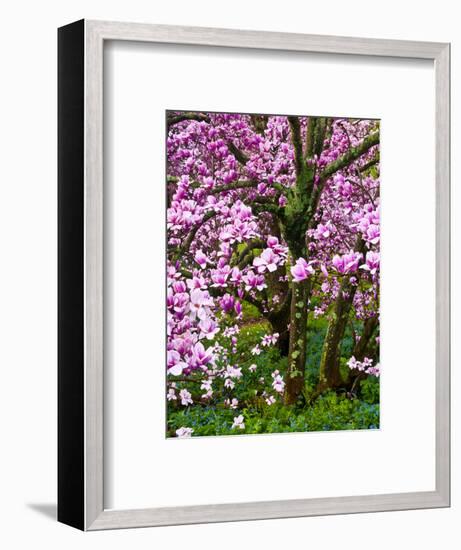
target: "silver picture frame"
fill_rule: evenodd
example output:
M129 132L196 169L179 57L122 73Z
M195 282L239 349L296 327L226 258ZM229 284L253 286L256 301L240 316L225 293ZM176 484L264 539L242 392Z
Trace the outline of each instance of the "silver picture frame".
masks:
M59 245L58 370L58 521L86 531L109 529L310 516L446 507L450 506L450 44L444 43L420 42L237 30L82 20L58 29L58 158ZM436 196L436 330L435 487L434 491L319 498L125 510L106 510L104 504L104 405L103 332L103 61L104 43L109 40L286 51L432 60L435 72L435 140L436 170L434 175Z

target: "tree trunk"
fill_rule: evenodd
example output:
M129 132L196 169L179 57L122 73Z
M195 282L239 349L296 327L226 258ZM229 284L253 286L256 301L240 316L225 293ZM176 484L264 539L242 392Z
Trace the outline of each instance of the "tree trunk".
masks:
M358 361L362 361L367 356L371 358L371 355L374 355L374 346L371 340L376 328L378 327L379 321L377 316L373 317L369 317L364 321L362 334L354 346L352 354ZM356 369L351 369L348 374L347 384L346 385L348 390L352 391L357 385L360 380L367 376L366 374Z
M306 356L306 339L308 308L308 303L310 291L310 283L306 280L301 282L292 282L292 294L290 310L290 320L289 343L288 366L286 375L285 398L285 404L292 404L296 402L304 387L304 383Z
M337 388L343 385L343 381L340 372L340 346L344 336L352 303L357 287L350 284L349 278L345 278L341 284L338 296L336 300L333 312L329 322L327 331L324 342L321 359L320 368L320 373L318 389L319 393L330 388Z
M289 315L288 317L289 310L283 315L279 315L275 317L269 317L273 331L279 334L279 337L277 342L277 346L280 352L281 356L288 357L289 349L289 332L288 328L289 322Z
M374 317L370 317L365 320L361 337L355 345L353 351L353 355L358 361L362 361L366 354L369 343L378 325L378 317L376 316Z

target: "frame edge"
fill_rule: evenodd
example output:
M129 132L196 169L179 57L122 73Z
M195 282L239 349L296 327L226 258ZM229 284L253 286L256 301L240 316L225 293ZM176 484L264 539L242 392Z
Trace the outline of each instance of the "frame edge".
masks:
M84 176L83 172L84 154L84 21L80 20L58 29L58 498L57 515L58 521L79 529L84 529L84 511L85 503L84 480L84 394L83 313L84 307L83 284L84 267L83 258L84 249L83 194Z

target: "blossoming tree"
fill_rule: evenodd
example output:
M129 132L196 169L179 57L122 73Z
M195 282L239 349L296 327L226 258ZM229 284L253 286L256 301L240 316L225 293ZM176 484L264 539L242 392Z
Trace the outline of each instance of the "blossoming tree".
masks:
M168 366L168 399L187 406L195 399L186 386L188 380L200 380L202 393L198 398L202 404L215 398L218 386L230 390L243 375L251 358L264 348L277 346L281 354L288 356L286 372L273 374L273 393L263 395L268 406L278 397L288 405L295 404L303 393L310 319L326 316L328 323L318 370L318 394L329 388L350 390L360 378L379 375L379 240L379 121L371 120L185 112L167 112L167 154ZM243 308L248 304L255 308L271 327L270 331L245 354L237 351ZM341 375L341 345L348 325L354 337L353 354L348 362L349 376ZM233 425L241 428L244 418L236 415ZM239 404L228 397L226 406L237 409ZM179 435L191 435L183 430Z

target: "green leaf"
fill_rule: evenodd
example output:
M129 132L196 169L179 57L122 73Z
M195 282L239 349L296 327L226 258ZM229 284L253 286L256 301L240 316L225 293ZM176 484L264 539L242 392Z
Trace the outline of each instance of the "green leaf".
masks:
M301 314L300 312L296 312L295 316L298 320L299 319L301 318Z
M292 358L295 359L300 355L300 352L297 350L296 350L292 352Z

